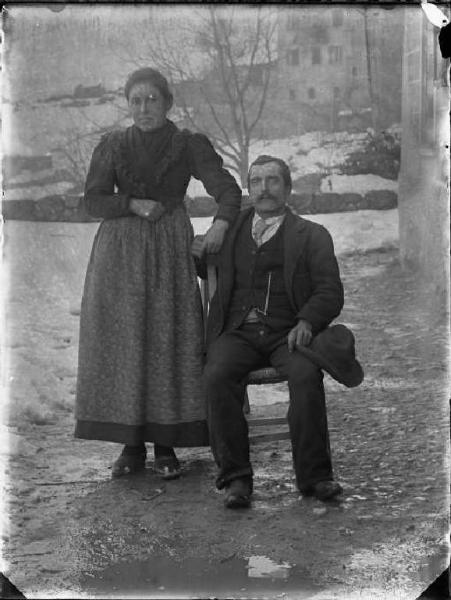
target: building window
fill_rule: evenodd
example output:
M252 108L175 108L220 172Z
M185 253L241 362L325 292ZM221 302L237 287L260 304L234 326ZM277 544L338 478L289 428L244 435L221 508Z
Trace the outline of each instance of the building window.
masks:
M313 46L312 49L312 64L321 64L321 47L319 46Z
M328 48L329 64L334 64L341 63L342 61L342 47L340 46L329 46Z
M333 10L332 17L332 24L337 27L343 25L343 13L342 9L335 9L337 10Z
M352 76L356 77L358 75L358 71L356 66L353 66L352 69Z
M325 25L321 23L314 23L311 27L311 35L313 40L318 44L329 44L329 28Z
M338 87L334 87L333 89L333 93L334 99L338 99L340 95L340 88Z
M315 88L312 87L308 89L308 97L311 101L312 100L316 98L316 95Z
M299 65L299 48L291 49L288 53L288 64L293 66L298 65Z
M296 94L295 90L291 89L289 91L289 96L290 100L295 100L296 98Z

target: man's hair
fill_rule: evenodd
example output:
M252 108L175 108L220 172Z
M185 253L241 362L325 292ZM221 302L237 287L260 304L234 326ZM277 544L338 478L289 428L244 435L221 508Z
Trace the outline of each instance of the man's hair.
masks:
M248 176L247 181L248 189L249 191L250 179L250 172L253 166L259 165L263 165L267 163L274 162L278 164L280 169L281 174L284 182L285 187L291 191L292 187L292 181L289 167L282 159L268 155L259 155L255 161L253 161L249 168Z

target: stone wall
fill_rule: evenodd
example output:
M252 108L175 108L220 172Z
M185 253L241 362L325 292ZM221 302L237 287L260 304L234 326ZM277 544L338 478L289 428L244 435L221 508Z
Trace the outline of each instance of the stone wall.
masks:
M288 204L296 214L319 214L339 212L346 212L360 210L387 210L397 207L397 194L390 190L374 190L362 195L355 193L347 193L343 194L333 193L309 193L301 194L295 193L291 194ZM193 199L187 199L187 205L188 211L191 217L205 217L214 215L216 210L216 205L213 199L209 197L201 197ZM243 196L242 208L247 208L250 204L248 196Z
M375 190L367 193L363 196L355 193L344 194L324 193L300 194L292 194L288 204L297 214L310 214L340 212L345 212L359 210L385 210L395 208L397 204L397 196L392 190ZM13 220L81 222L96 221L84 211L82 195L68 195L48 196L35 200L9 200L3 202L2 211L5 219ZM217 207L215 201L210 197L187 198L186 203L189 217L209 217L214 215ZM249 197L243 196L243 208L249 206Z
M63 196L49 196L36 200L14 200L4 201L2 205L2 211L4 219L9 220L40 221L86 222L97 220L92 218L84 211L82 197L78 195L65 195Z

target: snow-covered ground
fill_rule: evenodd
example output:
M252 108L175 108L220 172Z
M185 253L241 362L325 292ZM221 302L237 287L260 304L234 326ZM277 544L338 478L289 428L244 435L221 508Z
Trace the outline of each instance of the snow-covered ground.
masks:
M391 180L372 174L344 175L346 174L333 174L321 180L321 192L332 192L341 194L346 193L357 193L363 195L367 192L375 190L390 190L397 192L399 183L395 180Z

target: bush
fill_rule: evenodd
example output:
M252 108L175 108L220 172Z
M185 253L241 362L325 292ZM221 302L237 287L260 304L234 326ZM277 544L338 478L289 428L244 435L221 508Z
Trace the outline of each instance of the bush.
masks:
M315 212L320 213L324 213L341 212L341 201L342 195L335 193L323 193L321 194L315 194L314 199L314 204Z
M350 154L341 168L343 174L351 175L372 173L391 180L396 180L398 176L400 164L400 139L399 135L383 132L376 134L368 132L364 147Z
M289 199L288 203L291 208L296 212L301 213L308 214L312 212L313 197L313 193L292 193Z
M397 195L393 191L387 190L370 191L365 196L355 193L348 193L342 194L332 193L310 194L292 194L289 201L289 205L297 214L311 214L341 212L347 212L359 210L385 210L397 207Z
M367 204L364 199L360 194L354 193L346 193L341 195L342 200L341 201L341 211L346 211L361 210L367 208Z
M322 179L324 178L324 174L320 173L312 173L310 174L304 175L297 178L293 178L293 190L295 190L302 194L309 194L320 192Z

